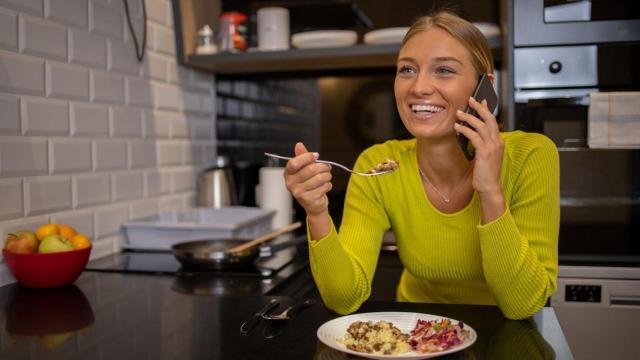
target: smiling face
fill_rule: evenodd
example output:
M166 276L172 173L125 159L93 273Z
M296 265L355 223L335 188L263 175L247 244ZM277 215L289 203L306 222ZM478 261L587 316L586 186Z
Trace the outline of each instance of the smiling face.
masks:
M397 107L401 118L408 131L415 137L435 139L454 136L453 124L457 121L456 110L465 110L475 87L479 76L472 63L470 52L458 41L447 32L437 27L434 27L416 34L407 41L401 49L398 58L394 88Z

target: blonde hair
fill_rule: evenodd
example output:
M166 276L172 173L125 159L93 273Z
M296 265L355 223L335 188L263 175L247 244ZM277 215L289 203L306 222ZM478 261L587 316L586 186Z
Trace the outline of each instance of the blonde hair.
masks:
M440 10L430 15L419 17L412 25L406 34L401 45L404 46L408 40L417 34L435 27L439 28L445 31L461 43L470 53L473 66L479 75L487 73L493 73L494 66L492 54L488 42L485 37L476 26L452 12L447 10Z

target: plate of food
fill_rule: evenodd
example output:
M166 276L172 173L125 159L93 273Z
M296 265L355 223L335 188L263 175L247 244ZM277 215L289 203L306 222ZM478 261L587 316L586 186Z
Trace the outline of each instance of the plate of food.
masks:
M477 335L474 329L460 321L435 315L419 313L399 312L375 312L371 313L354 314L337 318L324 323L317 331L317 336L325 345L342 352L366 358L383 360L406 359L426 359L461 351L472 345L477 340Z

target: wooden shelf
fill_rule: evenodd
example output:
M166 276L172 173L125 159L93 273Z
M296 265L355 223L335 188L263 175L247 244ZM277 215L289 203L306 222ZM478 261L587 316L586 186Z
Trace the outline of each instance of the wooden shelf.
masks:
M390 68L395 66L396 57L400 47L398 43L388 45L357 45L349 47L304 49L294 49L283 51L228 53L222 53L210 55L190 55L185 65L200 69L214 72L221 75L230 75L268 73L279 73L329 71L356 69ZM490 43L496 59L501 58L501 39L496 39Z

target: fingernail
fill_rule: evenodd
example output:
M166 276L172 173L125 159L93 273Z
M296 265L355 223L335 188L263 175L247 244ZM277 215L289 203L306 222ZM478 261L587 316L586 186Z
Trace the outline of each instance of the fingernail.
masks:
M459 114L462 114L464 112L462 111L458 109L458 110L455 111Z
M317 152L313 152L312 154L316 160L319 158L319 153Z
M487 105L487 101L485 98L482 102L482 104L486 106Z

